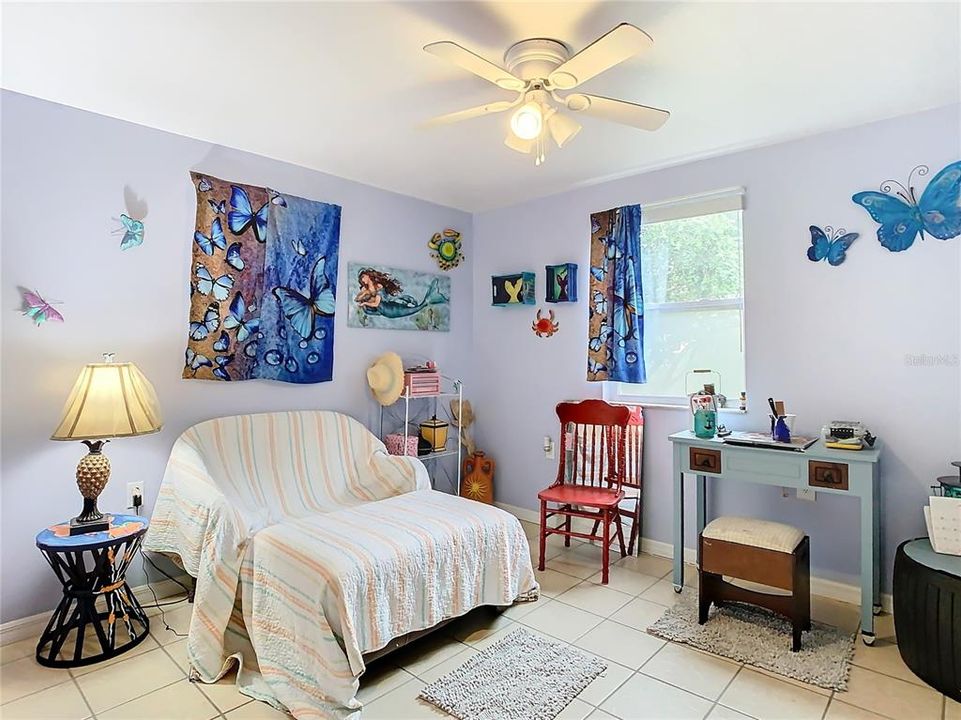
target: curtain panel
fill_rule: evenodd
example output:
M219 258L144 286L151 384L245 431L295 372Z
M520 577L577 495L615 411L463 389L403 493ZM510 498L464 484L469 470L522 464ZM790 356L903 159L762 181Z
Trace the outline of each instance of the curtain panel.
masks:
M643 305L640 250L641 242L642 210L640 205L630 205L591 215L590 268L590 306L587 380L645 383L646 377L643 348Z

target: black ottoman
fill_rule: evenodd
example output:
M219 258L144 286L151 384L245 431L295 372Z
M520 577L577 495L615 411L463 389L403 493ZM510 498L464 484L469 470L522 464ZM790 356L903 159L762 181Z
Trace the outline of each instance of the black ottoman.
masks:
M894 621L898 647L903 661L916 675L934 688L961 703L961 557L935 553L927 538L903 542L898 548L894 568L893 599Z

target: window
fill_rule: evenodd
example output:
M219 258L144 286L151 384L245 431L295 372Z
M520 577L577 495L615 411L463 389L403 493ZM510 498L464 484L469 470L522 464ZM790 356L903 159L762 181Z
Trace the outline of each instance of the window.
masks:
M699 388L707 376L699 375L688 380L690 370L711 369L720 373L719 391L732 400L727 407L735 406L739 393L745 389L745 373L743 331L743 277L741 216L742 196L741 191L726 191L689 200L644 207L641 246L644 302L644 343L648 382L643 384L609 383L607 395L623 401L686 404L686 395Z

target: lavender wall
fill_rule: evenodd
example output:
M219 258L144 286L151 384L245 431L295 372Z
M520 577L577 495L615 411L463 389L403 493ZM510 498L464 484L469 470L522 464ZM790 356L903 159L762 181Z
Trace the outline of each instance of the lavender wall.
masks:
M34 546L33 537L42 527L77 514L80 502L72 472L84 449L80 444L48 441L73 381L84 363L99 360L102 351L117 351L118 359L135 361L156 387L167 424L159 435L113 442L106 448L113 466L112 480L102 495L102 508L116 511L124 508L126 482L136 479L146 483L146 511L151 510L171 444L187 426L217 415L283 409L318 408L343 411L367 421L373 413L363 373L371 358L386 350L435 358L447 374L466 376L472 322L470 265L452 271L452 329L449 334L348 329L345 311L337 314L333 382L308 386L256 381L235 385L180 380L185 345L194 197L187 171L194 168L223 178L268 185L301 196L343 206L338 302L340 310L352 285L346 275L347 261L373 261L412 269L437 270L425 246L431 234L448 226L462 230L471 253L471 218L468 214L261 157L3 91L2 97L2 467L2 586L0 622L51 609L58 598L58 585ZM144 246L120 253L118 237L110 234L124 208L125 184L148 204ZM66 323L37 328L16 312L20 304L18 284L35 288L49 299L61 300Z
M849 197L888 178L904 179L915 165L926 162L934 172L961 157L958 106L946 108L622 179L475 216L474 339L478 377L476 410L481 444L498 459L497 496L501 502L535 509L537 491L551 482L555 461L546 460L541 449L543 435L558 436L553 407L561 399L601 397L601 385L586 382L587 302L555 306L561 331L550 340L535 338L530 329L534 309L490 308L489 275L522 270L537 270L539 299L543 298L544 265L568 261L580 264L579 284L587 287L589 213L629 203L648 203L736 186L745 186L744 241L748 415L727 415L722 420L737 429L761 429L766 421L766 396L785 398L802 432L814 433L831 418L862 418L885 442L882 473L885 585L889 589L893 550L902 539L923 534L922 507L933 479L961 455L961 371L959 367L961 238L945 242L930 238L897 255L881 248L874 234L877 226ZM712 513L747 514L794 523L811 533L814 572L823 577L852 583L858 568L857 500L822 496L814 503L781 498L778 489L732 485L717 488L710 499ZM686 411L648 409L646 430L644 536L668 543L672 517L670 433L687 428L690 419ZM834 268L805 259L811 223L839 225L862 233L842 267ZM946 356L946 364L911 365L907 355ZM734 397L742 388L724 389Z

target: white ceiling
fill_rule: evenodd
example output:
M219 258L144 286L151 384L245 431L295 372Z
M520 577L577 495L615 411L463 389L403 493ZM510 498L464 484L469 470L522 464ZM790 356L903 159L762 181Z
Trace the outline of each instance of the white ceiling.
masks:
M512 204L600 179L708 155L958 102L961 83L961 34L958 3L764 3L510 3L422 2L400 3L3 3L2 87L177 133L257 153L470 211ZM530 36L555 37L577 50L624 20L638 25L655 38L654 49L584 84L583 90L669 109L673 116L659 132L649 133L582 117L584 129L564 150L552 152L542 167L503 146L510 113L427 130L416 125L431 116L513 96L420 50L424 44L450 38L499 64L509 44Z

